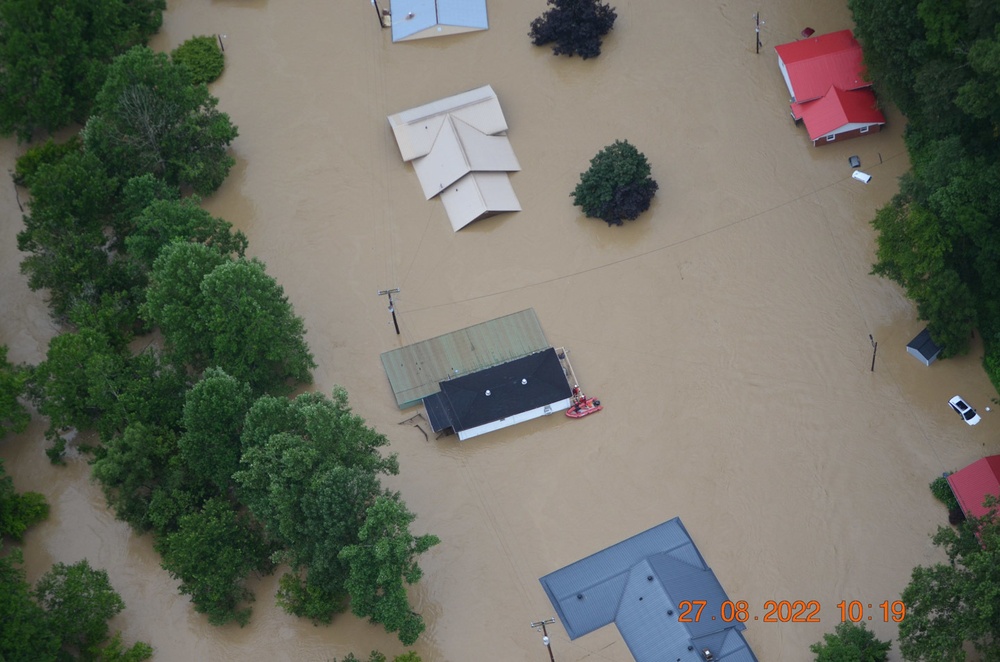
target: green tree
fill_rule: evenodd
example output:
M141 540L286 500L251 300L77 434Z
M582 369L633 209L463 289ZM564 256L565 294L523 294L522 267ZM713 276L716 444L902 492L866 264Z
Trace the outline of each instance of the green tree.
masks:
M264 264L258 261L242 259L221 264L205 277L200 285L206 304L199 312L211 341L211 364L219 366L238 379L249 383L256 393L290 391L290 383L311 383L311 370L316 365L304 339L305 329L302 319L296 316L282 288L273 277L266 274Z
M188 468L200 479L213 484L224 494L230 487L233 475L239 468L241 450L240 439L244 418L252 403L252 395L249 385L239 381L217 368L206 370L201 380L187 392L183 418L184 432L178 440L181 456Z
M0 539L7 537L20 541L27 528L47 518L49 511L49 507L43 495L35 492L16 493L12 479L5 472L3 460L0 458Z
M171 53L171 57L174 62L187 68L192 84L205 84L213 82L222 74L224 67L224 55L214 36L197 36L187 40Z
M109 632L108 620L122 611L126 605L111 585L105 570L92 569L86 559L71 565L57 563L37 581L33 596L46 612L47 626L60 637L63 648L85 659L95 659L89 654L108 638Z
M623 220L634 220L649 207L658 185L650 176L651 171L646 157L628 142L616 140L613 144L600 151L591 161L591 167L581 175L580 181L572 193L574 204L581 207L587 217L600 218L610 225L623 225Z
M966 659L965 647L970 644L984 660L1000 659L1000 619L997 615L997 607L1000 602L1000 520L995 508L981 520L970 518L957 529L940 527L933 538L934 545L945 548L949 563L914 568L910 582L901 595L907 609L905 619L899 624L899 643L902 656L909 661L961 662Z
M207 614L210 624L221 625L234 620L242 626L249 622L251 608L240 606L254 598L243 582L251 572L266 572L270 570L267 547L261 535L245 518L240 517L224 499L209 499L200 511L181 516L179 530L157 540L156 547L163 557L163 567L174 577L181 581L180 592L189 595L198 612Z
M422 617L413 611L407 598L405 585L413 585L423 576L415 557L441 542L435 535L412 536L408 526L416 519L398 499L384 496L376 499L366 512L365 520L358 533L358 543L344 548L339 556L348 563L349 571L346 587L351 597L351 609L354 614L382 624L388 632L398 632L399 640L406 645L413 644L425 628Z
M110 210L108 201L114 197L116 185L105 173L100 162L91 154L71 152L52 165L41 165L31 178L30 214L24 217L24 229L17 235L18 249L29 255L21 262L21 272L28 276L28 284L33 290L48 289L50 307L56 316L66 316L76 301L94 301L102 291L126 288L115 280L125 280L125 275L119 267L111 264L106 231L110 228Z
M532 21L529 34L535 46L542 46L554 42L553 51L555 55L579 55L584 59L598 56L601 51L601 40L612 29L617 16L615 9L596 0L547 0L552 7L541 16Z
M30 586L27 582L23 568L23 553L15 546L7 555L0 555L0 602L0 646L0 658L8 662L54 662L60 647L60 640L55 631L47 625L45 611L32 599Z
M195 196L182 199L154 199L132 219L132 227L125 241L126 252L144 273L151 271L155 260L163 247L175 241L188 241L212 245L224 254L234 254L242 258L248 244L245 235L239 231L233 232L231 223L215 217L199 206L200 200Z
M218 100L210 95L204 84L191 84L187 68L172 63L167 55L154 52L145 47L135 47L117 58L110 66L106 80L94 104L94 110L83 131L85 147L96 154L111 172L124 180L151 172L172 185L186 186L203 195L213 192L221 185L235 161L226 151L239 132L227 116L216 109Z
M209 305L201 289L202 281L212 270L230 259L216 248L202 244L178 241L164 247L154 263L146 296L146 300L139 313L162 330L168 348L179 363L192 365L201 370L211 363L211 342L202 312Z
M117 632L103 649L100 650L100 662L140 662L152 658L154 650L150 645L143 642L137 642L130 647L126 648L121 638L121 633Z
M57 143L51 138L29 149L17 159L13 179L16 185L30 187L34 176L42 165L54 165L58 163L69 154L81 152L82 143L78 136L74 135L68 140L62 143Z
M0 345L0 440L9 432L19 433L25 430L30 420L30 414L18 399L25 394L30 371L25 367L12 365L7 359L8 349L7 345Z
M160 28L165 0L4 0L0 5L0 86L0 133L7 135L16 132L20 139L27 141L38 128L50 132L71 123L83 121L105 77L107 65L115 55L138 43L143 43Z
M878 640L873 632L869 631L863 622L859 625L851 622L845 622L836 626L834 634L826 633L823 641L811 645L810 650L816 654L815 662L886 662L891 643Z

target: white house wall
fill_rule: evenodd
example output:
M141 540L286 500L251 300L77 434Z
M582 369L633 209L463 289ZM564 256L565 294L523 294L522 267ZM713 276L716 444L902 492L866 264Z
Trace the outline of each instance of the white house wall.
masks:
M547 405L513 415L503 419L458 432L459 440L464 440L523 422L569 409L571 405L571 399L567 398Z

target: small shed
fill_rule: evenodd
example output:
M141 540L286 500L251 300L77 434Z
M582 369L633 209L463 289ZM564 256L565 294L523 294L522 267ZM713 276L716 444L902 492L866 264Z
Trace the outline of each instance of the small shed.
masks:
M436 432L452 429L463 440L567 409L571 406L571 388L556 351L551 347L546 350L440 383L440 392L424 397L424 403L432 429Z
M986 496L991 495L1000 500L1000 454L983 458L948 476L947 480L963 511L968 516L981 517L989 511L983 504Z
M758 662L741 632L747 627L733 616L729 598L712 570L708 566L679 518L675 518L542 577L540 581L570 639L575 639L614 622L636 662L706 662ZM691 606L701 607L696 617Z
M396 42L443 36L488 29L488 22L486 0L391 0L392 18L392 41Z
M934 362L940 353L942 348L935 343L932 338L928 328L925 327L921 332L908 343L906 348L908 353L916 358L927 366Z

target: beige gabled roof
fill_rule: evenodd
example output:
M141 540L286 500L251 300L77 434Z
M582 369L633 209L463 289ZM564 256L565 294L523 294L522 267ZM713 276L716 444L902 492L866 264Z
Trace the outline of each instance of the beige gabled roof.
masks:
M495 213L521 210L520 205L505 173L521 170L506 133L507 125L495 93L488 85L392 115L388 117L403 159L412 163L426 200L440 195L455 231L482 217Z
M429 154L446 117L450 115L461 120L485 134L492 135L504 132L508 128L497 97L491 86L488 85L445 98L392 115L388 117L404 162Z
M471 172L441 192L440 197L445 207L453 228L456 232L472 222L497 213L520 211L521 207L508 177L506 173L482 172Z
M460 119L449 115L443 123L429 153L414 160L413 164L426 199L430 199L461 178L472 172L507 172L520 170L520 166L507 137L487 135Z

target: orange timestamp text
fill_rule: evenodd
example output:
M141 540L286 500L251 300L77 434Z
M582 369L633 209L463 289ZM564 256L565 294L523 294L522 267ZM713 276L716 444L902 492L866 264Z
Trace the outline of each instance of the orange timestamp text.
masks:
M750 621L781 623L821 623L821 602L814 600L807 601L769 600L763 603L762 613L754 613L748 601L722 601L717 612L705 610L709 601L701 600L685 600L678 603L679 614L678 621L682 623L694 623L706 620L744 623ZM880 618L882 622L902 622L906 614L906 605L901 601L884 601L877 605L855 600L839 602L836 606L839 611L840 622L853 622L872 621Z

